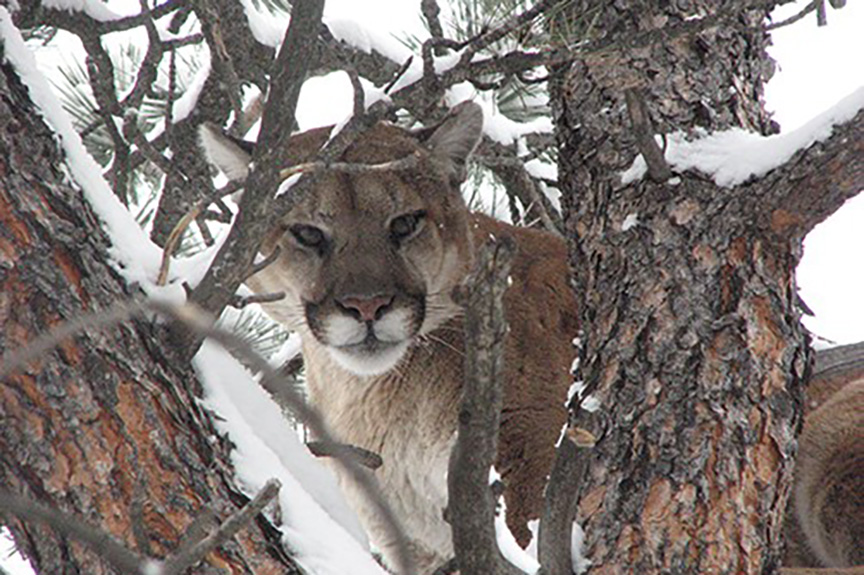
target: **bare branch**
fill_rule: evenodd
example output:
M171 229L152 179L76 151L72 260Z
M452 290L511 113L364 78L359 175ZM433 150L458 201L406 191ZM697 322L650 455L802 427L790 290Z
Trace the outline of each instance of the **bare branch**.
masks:
M224 42L225 35L221 29L221 21L217 8L208 0L191 0L201 24L201 28L210 50L212 66L223 84L222 89L230 104L235 117L239 118L242 114L242 105L241 98L242 92L240 79L232 60L231 55Z
M342 162L334 162L314 161L296 165L280 170L280 179L285 180L296 174L320 171L338 171L353 174L387 171L396 171L410 169L417 166L419 158L415 153L398 159L377 164L366 164Z
M216 531L187 549L182 549L176 554L168 558L163 565L163 575L180 575L188 568L199 562L209 553L228 540L251 522L278 494L281 484L276 480L270 479L259 493L242 508L229 517Z
M827 16L825 4L825 0L816 0L817 24L820 28L821 27L827 26Z
M268 104L263 114L259 145L256 149L254 164L260 168L251 172L246 190L241 199L239 213L226 241L212 266L192 294L192 301L213 313L220 313L226 306L244 278L273 217L273 195L279 183L278 165L295 122L295 109L301 86L308 73L315 66L316 54L315 43L321 27L324 0L309 0L295 5L290 24L274 67L275 72ZM180 338L188 346L191 354L197 347L196 342L181 333Z
M489 472L495 456L501 408L503 401L503 345L507 328L503 308L503 299L515 246L512 240L501 239L497 243L489 242L480 249L475 270L458 294L458 299L465 309L465 378L459 416L457 440L450 458L448 477L448 509L455 553L462 575L499 574L517 575L521 572L503 559L498 548L494 525L494 501L489 485Z
M345 71L349 78L353 91L353 115L357 116L363 114L365 111L365 93L358 74L353 68L347 68Z
M391 90L396 84L404 75L410 67L413 61L413 56L410 56L403 64L396 73L393 77L384 88L384 93L389 94Z
M864 109L850 121L834 127L829 138L797 153L792 159L751 185L756 191L748 198L754 202L754 208L761 216L761 224L780 236L801 239L814 227L836 211L848 199L857 195L864 187Z
M275 480L269 480L254 499L232 515L212 534L179 550L164 561L149 559L132 551L116 541L111 535L63 512L46 507L34 501L8 493L0 491L0 509L23 520L45 522L52 528L89 546L100 556L122 572L145 575L154 572L153 563L160 565L157 571L163 575L179 575L200 561L209 553L230 539L251 522L278 493L281 484Z
M360 465L373 470L377 469L383 465L383 460L380 455L372 451L357 446L340 443L328 443L320 441L310 441L305 444L310 452L317 457L332 457L337 456L351 458L357 461Z
M147 0L138 0L141 10L142 24L147 32L148 40L148 49L140 66L134 86L121 104L121 108L138 108L146 95L150 93L157 76L158 68L162 58L164 46L160 38L153 19L150 15L150 11Z
M470 46L463 54L460 59L460 63L465 64L471 61L475 54L501 39L510 33L526 25L528 25L535 19L561 0L541 0L529 9L519 14L513 15L500 25L483 34L475 41Z
M267 255L265 259L257 263L250 267L249 272L243 279L243 281L256 274L275 262L281 252L281 248L277 245L271 253Z
M439 19L440 9L436 0L421 0L421 10L430 32L431 38L444 38L443 29Z
M778 22L769 24L764 27L765 30L769 31L790 25L804 18L808 14L814 11L821 0L815 0L811 2L803 9L791 17Z
M99 35L129 30L159 19L182 7L186 4L186 0L168 0L150 10L134 15L113 20L103 21L98 21L80 12L71 12L65 9L47 8L43 6L45 23L65 29L82 25L86 25Z
M159 274L155 285L162 286L166 284L170 266L171 258L178 245L183 234L190 224L197 218L204 206L202 202L198 202L191 210L184 215L171 232L168 237L163 251Z
M286 297L286 293L282 291L272 293L256 294L248 296L235 296L230 303L231 307L238 309L242 309L251 304L270 303L280 301Z

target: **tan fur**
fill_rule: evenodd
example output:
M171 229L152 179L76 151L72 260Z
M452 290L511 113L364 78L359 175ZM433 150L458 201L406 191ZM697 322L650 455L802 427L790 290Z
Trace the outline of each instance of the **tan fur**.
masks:
M815 376L808 389L804 426L800 438L794 491L786 528L788 550L785 564L794 566L847 568L864 565L864 369L859 366L849 369L833 369Z
M532 536L526 524L540 514L544 485L552 464L555 443L566 420L565 403L574 351L571 342L576 333L574 295L569 285L566 246L562 240L540 231L514 227L468 211L458 189L461 160L476 144L465 136L465 124L477 119L463 109L461 115L422 141L407 131L382 123L363 135L345 154L342 161L372 165L416 154L420 163L415 169L358 174L330 171L318 174L314 188L264 241L262 256L280 247L279 260L248 281L256 292L288 291L286 300L266 307L270 315L301 333L309 395L339 440L380 453L384 463L374 474L407 532L419 573L429 573L452 557L449 526L445 523L447 461L453 444L463 376L463 338L460 312L450 295L471 270L474 248L490 236L512 236L518 247L505 304L510 330L505 347L506 381L496 468L504 481L508 524L519 542L526 545ZM396 365L380 374L362 374L336 360L325 329L349 322L337 302L349 295L371 296L382 293L395 296L387 313L408 319L416 309L416 293L425 298L425 315L419 326L415 318L404 322L416 328L409 347ZM379 520L350 482L340 475L343 489L387 563L393 566L395 550ZM387 227L392 217L422 209L427 214L421 234L396 251L388 244ZM323 258L301 247L290 231L297 224L313 224L329 233L333 249ZM285 166L300 163L317 150L328 134L325 129L295 136ZM312 317L305 302L315 302Z

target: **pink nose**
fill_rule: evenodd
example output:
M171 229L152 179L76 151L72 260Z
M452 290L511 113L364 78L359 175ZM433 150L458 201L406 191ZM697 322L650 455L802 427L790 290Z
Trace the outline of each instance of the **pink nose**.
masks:
M347 297L339 300L339 304L347 310L355 311L359 314L361 321L373 321L378 318L380 313L393 302L394 297L387 295L381 295L369 297Z

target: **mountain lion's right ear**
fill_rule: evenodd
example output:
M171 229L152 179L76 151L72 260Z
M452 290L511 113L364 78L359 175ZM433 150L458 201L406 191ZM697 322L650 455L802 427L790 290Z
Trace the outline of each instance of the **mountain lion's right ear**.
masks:
M198 128L199 143L207 161L220 170L232 181L245 179L248 174L251 154L241 147L241 143L222 133L217 127L205 121Z

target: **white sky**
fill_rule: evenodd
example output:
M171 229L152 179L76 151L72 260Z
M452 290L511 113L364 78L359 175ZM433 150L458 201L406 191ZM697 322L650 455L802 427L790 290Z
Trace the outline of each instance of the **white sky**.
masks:
M775 31L772 55L778 62L778 71L767 87L766 99L783 131L794 129L864 84L864 2L850 2L841 11L828 10L828 26L821 28L816 27L814 13L796 24ZM817 315L805 319L805 325L818 335L840 343L851 343L864 340L864 231L864 193L850 201L831 218L816 228L805 240L805 254L797 273L801 296ZM800 1L792 6L785 6L778 14L788 15L800 10L807 2Z

